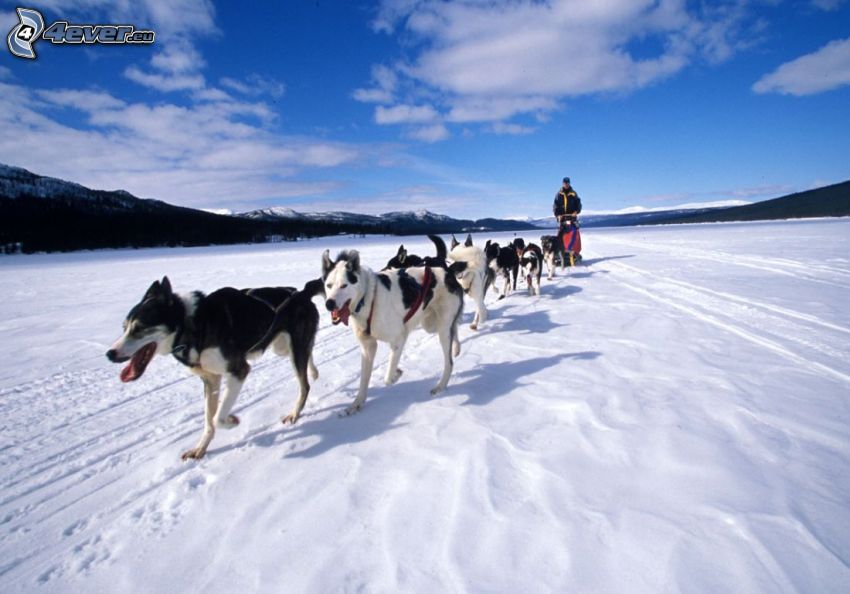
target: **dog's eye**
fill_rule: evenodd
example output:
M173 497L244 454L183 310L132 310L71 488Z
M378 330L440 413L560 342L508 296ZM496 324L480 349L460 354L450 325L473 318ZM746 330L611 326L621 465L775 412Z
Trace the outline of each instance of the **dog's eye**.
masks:
M350 285L346 284L342 284L340 287L340 289L344 289L348 287Z
M333 287L333 283L329 283L325 286L329 289L332 289Z

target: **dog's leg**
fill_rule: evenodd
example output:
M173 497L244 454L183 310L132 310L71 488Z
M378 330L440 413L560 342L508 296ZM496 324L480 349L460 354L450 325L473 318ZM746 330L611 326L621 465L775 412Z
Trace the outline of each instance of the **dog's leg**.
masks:
M408 335L404 334L396 343L390 345L391 350L391 354L385 378L385 385L393 385L398 381L403 373L402 369L398 368L398 364Z
M516 265L512 267L513 280L512 283L512 291L516 291L517 280L519 272L519 265Z
M231 373L225 374L225 392L218 409L215 422L218 427L230 429L238 425L240 421L236 415L229 414L240 392L242 386L250 368L246 362L244 372L241 368L238 375Z
M476 304L476 313L473 322L470 327L472 330L476 330L486 321L488 313L484 301L484 295L485 291L483 286L484 282L483 278L480 277L475 279L472 289L470 293L473 297Z
M345 411L344 415L351 415L359 411L365 401L374 363L374 360L377 348L377 340L369 336L360 339L361 345L361 374L359 390L354 402Z
M310 376L313 381L317 380L319 376L319 373L314 361L312 354L311 353L309 360L309 370Z
M284 424L289 423L293 424L298 420L306 402L310 389L308 378L308 370L309 364L312 360L312 356L305 356L299 350L298 345L293 345L293 351L291 360L299 386L299 396L295 406L292 411L286 416L281 419Z
M444 355L444 367L442 375L439 382L431 391L431 395L435 395L446 389L453 367L452 349L455 339L452 335L452 329L450 325L449 327L440 328L439 337Z
M181 460L196 459L200 459L205 455L207 448L213 438L215 431L215 413L217 409L221 379L221 376L204 376L202 379L204 384L205 400L205 421L204 430L201 439L196 447L182 453Z
M458 357L460 355L461 349L459 338L458 328L463 311L464 303L462 296L459 301L458 308L453 320L451 328L451 338L453 349L453 353L454 357ZM486 317L486 308L485 310L485 319Z
M506 270L504 274L504 285L502 293L499 298L499 300L506 298L510 289L510 273Z

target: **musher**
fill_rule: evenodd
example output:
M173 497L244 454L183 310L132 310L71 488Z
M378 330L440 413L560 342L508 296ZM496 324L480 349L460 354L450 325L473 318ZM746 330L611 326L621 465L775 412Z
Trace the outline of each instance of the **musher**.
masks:
M578 221L578 215L582 209L581 200L571 185L569 177L564 177L562 187L556 195L553 206L553 213L559 225L559 231L558 236L563 243L565 252L569 259L569 265L573 266L582 259L581 253L581 240Z

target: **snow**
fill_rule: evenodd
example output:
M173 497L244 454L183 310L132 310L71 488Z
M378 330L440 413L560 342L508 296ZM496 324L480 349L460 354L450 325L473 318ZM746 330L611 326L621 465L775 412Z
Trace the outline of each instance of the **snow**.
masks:
M473 310L468 302L461 334L463 350L446 394L428 396L442 363L437 339L421 332L412 335L402 359L405 376L391 388L380 383L388 351L382 344L366 407L354 417L337 416L356 394L360 355L349 328L331 327L325 311L314 356L320 372L299 424L284 428L278 420L292 405L297 392L289 363L268 354L255 365L235 409L243 423L217 435L205 460L185 463L178 456L199 438L202 420L202 383L170 358L156 358L140 381L124 385L103 353L120 332L122 319L153 279L168 274L176 290L302 283L318 274L321 250L358 247L365 263L378 267L394 254L400 240L337 238L287 244L1 257L0 365L0 592L846 592L850 583L850 319L850 219L584 230L585 265L544 285L539 299L518 292L497 303L489 295L490 319L478 333L467 329ZM434 250L427 238L404 238L405 246L422 256Z

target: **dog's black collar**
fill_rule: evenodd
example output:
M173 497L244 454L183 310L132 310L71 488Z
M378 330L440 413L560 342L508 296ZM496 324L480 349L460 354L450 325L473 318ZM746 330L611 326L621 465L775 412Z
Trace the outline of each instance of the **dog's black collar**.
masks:
M171 353L179 362L188 367L195 367L199 366L199 362L194 362L190 360L191 352L190 344L192 333L185 327L189 324L184 324L179 327L175 336L174 343Z
M366 297L365 293L363 297L355 308L354 314L358 314L365 304Z
M377 282L372 281L374 282L374 287L372 293L372 302L369 315L367 320L367 324L365 332L366 335L371 335L371 330L372 320L374 312L374 308L376 299L377 287ZM361 299L356 307L355 306L354 314L358 314L364 306L366 301L366 297L368 294L368 289Z

